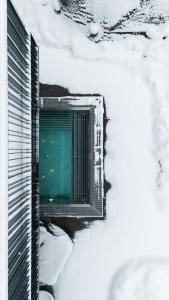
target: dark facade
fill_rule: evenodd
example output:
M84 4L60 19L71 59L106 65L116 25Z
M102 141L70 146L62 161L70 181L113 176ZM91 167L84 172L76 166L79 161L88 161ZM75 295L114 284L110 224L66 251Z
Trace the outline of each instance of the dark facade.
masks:
M8 210L9 214L8 229L9 242L8 249L8 266L9 270L8 277L8 296L10 300L29 299L37 300L38 296L38 226L39 221L38 210L38 196L37 191L38 187L37 166L37 146L35 142L36 130L38 91L38 48L33 38L25 29L10 1L7 1L8 15L8 22L7 26L8 36L8 122L8 180Z

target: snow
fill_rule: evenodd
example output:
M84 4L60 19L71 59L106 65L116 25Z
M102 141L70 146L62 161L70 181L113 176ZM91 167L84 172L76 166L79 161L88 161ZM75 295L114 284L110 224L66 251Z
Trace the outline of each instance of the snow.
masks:
M169 189L169 124L168 120L169 106L169 89L168 85L169 71L169 51L168 24L158 27L150 25L146 29L151 39L146 39L142 36L114 37L114 41L95 44L88 40L85 35L75 24L67 20L61 15L56 15L53 10L51 1L46 7L42 7L34 0L28 2L23 5L23 1L15 0L21 13L26 15L25 20L40 44L40 82L60 85L68 88L70 92L83 94L97 93L104 96L108 121L106 129L107 138L106 142L105 173L106 180L112 185L106 196L106 221L94 221L90 227L77 233L71 256L59 278L55 290L56 300L113 300L164 300L168 299L169 263L169 203L168 199Z
M59 1L57 0L53 0L53 7L54 11L58 12L57 13L61 11L61 6Z
M39 296L39 300L54 300L53 296L47 292L45 291L40 291Z
M48 0L41 0L41 4L44 6L46 6L48 4Z
M14 0L12 1L17 9L19 14L22 18L28 29L31 30L38 44L44 43L48 46L55 44L55 46L59 48L63 46L68 48L72 40L72 34L74 37L80 36L81 32L73 22L65 19L65 17L61 14L57 15L54 9L54 4L57 3L52 0L48 0L47 4L44 7L39 1L35 0L28 1L23 5L23 0Z
M142 263L135 262L129 266L125 266L124 269L119 272L116 276L112 285L112 293L110 299L119 300L124 300L128 299L133 300L138 300L142 299L147 300L169 300L169 261L157 259L156 261L140 262Z
M72 242L68 236L63 230L56 226L50 224L50 228L53 233L53 234L47 231L45 227L41 226L40 229L40 249L39 272L39 279L40 283L46 284L48 285L52 285L56 283L59 276L63 269L65 264L67 261L72 250Z
M157 11L159 10L159 11L164 13L169 14L169 1L167 0L155 0L155 3Z
M168 143L169 139L168 122L168 57L167 53L169 49L168 40L164 40L157 33L152 41L142 37L117 40L112 43L104 43L97 46L84 41L78 46L79 40L75 42L71 50L41 47L40 58L41 73L40 78L43 83L57 84L66 87L73 93L99 93L105 97L107 116L110 120L107 127L107 134L105 166L106 179L111 183L112 188L107 195L107 217L105 222L95 222L91 228L77 234L71 259L60 278L56 293L59 300L67 300L67 294L70 300L77 299L83 300L88 299L107 300L111 283L118 270L130 260L157 257L168 257L169 250L168 233L168 189L169 185L168 176L168 164L165 158L169 154ZM165 130L165 140L161 142L161 136L156 134L161 130ZM160 170L158 162L161 158L163 173L159 175ZM76 287L77 274L79 274L78 289ZM53 67L47 72L49 63ZM160 177L166 178L162 183Z
M100 28L99 24L95 23L91 23L90 26L89 30L91 35L95 35L94 36L98 34L100 29Z

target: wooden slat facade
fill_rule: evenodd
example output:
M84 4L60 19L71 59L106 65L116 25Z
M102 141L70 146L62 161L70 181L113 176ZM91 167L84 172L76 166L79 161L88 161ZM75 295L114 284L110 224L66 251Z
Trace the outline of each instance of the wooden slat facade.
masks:
M8 193L8 239L8 267L9 271L8 276L8 294L9 300L31 299L34 300L38 299L38 208L38 199L37 190L38 186L33 184L35 177L35 168L37 157L36 153L37 149L35 141L36 121L36 116L38 96L38 50L36 44L31 36L25 29L10 1L8 0L7 4L8 12L8 22L7 26L8 36ZM38 177L36 173L36 182Z

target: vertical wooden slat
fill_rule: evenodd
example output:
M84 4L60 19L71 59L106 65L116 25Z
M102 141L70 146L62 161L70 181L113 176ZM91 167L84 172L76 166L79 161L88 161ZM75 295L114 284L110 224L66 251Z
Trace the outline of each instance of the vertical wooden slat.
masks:
M6 0L1 0L0 7L0 139L1 143L0 148L0 198L1 202L0 213L0 219L1 223L0 228L0 286L1 284L0 293L0 299L7 300L8 298L8 259L7 255L8 247L8 154L8 113L7 90L7 5Z

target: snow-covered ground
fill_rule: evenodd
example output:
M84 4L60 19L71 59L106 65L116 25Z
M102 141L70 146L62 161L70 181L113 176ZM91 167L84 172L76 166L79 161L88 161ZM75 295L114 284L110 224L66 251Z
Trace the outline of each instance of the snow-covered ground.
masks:
M99 93L105 97L107 116L109 120L106 130L107 134L105 165L105 172L106 180L112 184L107 196L107 216L105 221L95 221L89 228L77 233L70 258L56 286L55 294L57 300L164 300L169 299L169 156L169 40L169 28L167 24L159 27L149 26L145 29L151 40L140 36L116 37L113 42L103 42L96 45L87 39L83 30L73 23L65 19L63 15L57 15L53 9L52 1L46 1L47 5L41 5L41 1L33 0L26 1L18 0L13 0L23 18L33 33L40 46L40 82L60 85L68 88L71 93Z

